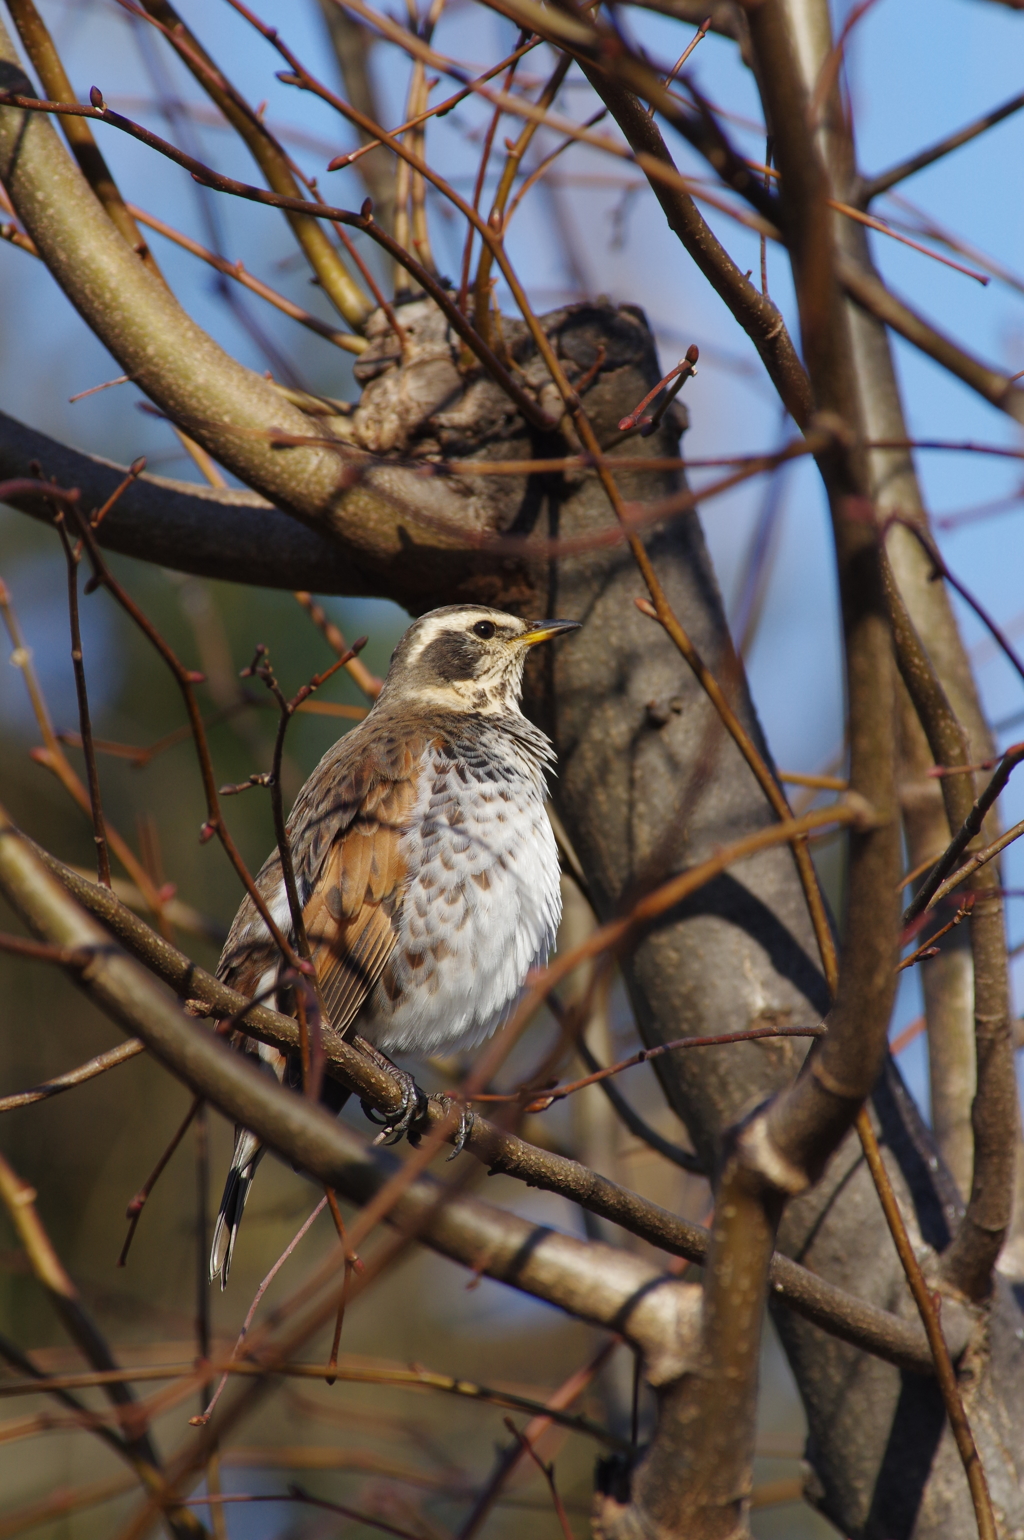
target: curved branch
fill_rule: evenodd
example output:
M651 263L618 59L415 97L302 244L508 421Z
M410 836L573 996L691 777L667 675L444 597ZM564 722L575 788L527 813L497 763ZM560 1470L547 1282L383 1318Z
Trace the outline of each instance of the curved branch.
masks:
M1018 422L1024 423L1024 391L1016 388L1008 377L982 363L892 293L878 277L847 256L839 254L837 266L843 286L853 300L992 404Z
M275 193L305 201L286 152L213 61L167 0L141 0L150 21L162 32L183 62L243 140ZM357 330L362 330L373 307L351 277L321 223L314 217L291 211L285 214L296 238L318 280L340 313Z
M477 1116L466 1147L493 1171L515 1176L532 1186L558 1193L668 1252L701 1264L708 1254L709 1232L589 1171L576 1162L540 1149ZM86 910L98 918L133 955L181 996L192 996L225 1015L241 1012L239 1022L252 1036L289 1052L300 1046L297 1022L263 1005L253 1005L197 965L130 912L110 892L68 868L43 849L28 842L33 853ZM847 1293L777 1252L770 1267L771 1291L781 1302L825 1331L883 1359L919 1373L931 1373L931 1361L924 1335L916 1326ZM325 1031L323 1048L328 1069L383 1113L393 1115L403 1104L400 1085L337 1035ZM943 1319L954 1358L964 1343L967 1324L947 1308ZM435 1124L445 1115L433 1103L430 1110Z
M318 1180L362 1204L385 1184L395 1167L394 1159L373 1151L326 1111L278 1084L216 1036L199 1028L138 963L128 957L67 893L0 808L0 887L29 927L41 934L62 936L65 945L93 949L92 960L74 976L95 1003L144 1044L177 1077L235 1121L255 1130L273 1149ZM678 1375L697 1316L698 1291L625 1252L560 1235L477 1200L448 1194L436 1182L423 1178L411 1184L388 1217L400 1228L408 1229L443 1254L545 1300L578 1317L619 1332L643 1352L654 1380Z
M104 519L95 537L100 545L115 552L196 575L278 588L313 588L317 593L375 594L380 591L342 545L273 507L255 492L213 487L146 474L138 477ZM87 515L100 508L124 479L125 470L114 463L70 448L0 412L0 475L1 479L31 478L37 465L45 478L78 490ZM9 507L52 524L52 506L41 492L11 497Z
M141 264L110 222L43 113L0 106L0 177L20 218L50 270L80 314L132 381L222 464L271 503L347 546L348 559L364 571L374 568L394 599L411 603L453 590L471 577L478 584L488 569L509 573L508 558L465 554L460 565L449 548L459 543L439 533L408 532L408 509L426 506L451 514L450 493L441 480L426 482L413 472L385 466L353 486L346 478L346 446L324 447L324 421L314 424L266 380L232 360L188 315L164 286ZM0 87L32 95L7 31L0 22ZM323 588L308 572L291 586Z

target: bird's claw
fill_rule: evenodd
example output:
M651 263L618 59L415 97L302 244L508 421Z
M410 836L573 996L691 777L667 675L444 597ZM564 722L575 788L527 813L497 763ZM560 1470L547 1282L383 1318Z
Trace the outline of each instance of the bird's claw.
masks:
M426 1096L417 1084L413 1076L404 1071L393 1069L392 1073L402 1082L402 1101L397 1113L383 1117L365 1102L362 1103L363 1111L372 1122L381 1125L381 1131L372 1142L374 1146L389 1146L397 1143L415 1127L425 1113L427 1102Z
M453 1160L462 1153L472 1132L475 1119L474 1114L465 1104L444 1093L436 1093L429 1098L430 1102L438 1104L444 1116L448 1116L456 1106L459 1113L459 1124L452 1151L446 1163Z

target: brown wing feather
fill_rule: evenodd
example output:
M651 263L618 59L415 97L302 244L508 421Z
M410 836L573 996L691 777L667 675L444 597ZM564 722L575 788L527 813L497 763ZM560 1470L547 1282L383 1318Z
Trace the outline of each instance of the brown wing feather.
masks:
M396 941L392 922L405 876L400 844L416 799L418 772L427 735L422 731L396 730L372 713L360 727L344 737L325 755L298 795L287 825L299 892L307 895L303 913L325 1006L335 1030L346 1031L380 976ZM218 967L218 975L251 996L278 956L249 897L238 911ZM264 897L279 913L282 884L279 856L273 851L255 880Z
M335 840L321 866L315 889L303 913L325 1006L334 1030L345 1031L374 987L398 938L393 923L405 875L400 846L416 797L415 777L411 773L399 779L378 782L364 797L353 821Z

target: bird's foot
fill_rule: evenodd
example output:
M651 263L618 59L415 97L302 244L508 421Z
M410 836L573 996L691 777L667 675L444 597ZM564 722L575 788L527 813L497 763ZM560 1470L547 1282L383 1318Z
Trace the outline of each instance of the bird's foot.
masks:
M361 1101L362 1110L369 1120L382 1128L373 1141L374 1146L395 1144L412 1131L425 1114L428 1099L411 1074L397 1066L382 1052L364 1039L356 1038L356 1044L377 1066L400 1084L402 1091L402 1101L396 1112L382 1115L365 1100Z
M473 1111L455 1097L443 1092L433 1094L428 1101L437 1105L445 1117L449 1116L456 1107L459 1115L459 1125L451 1154L446 1158L449 1162L453 1160L463 1151L472 1132L475 1119Z

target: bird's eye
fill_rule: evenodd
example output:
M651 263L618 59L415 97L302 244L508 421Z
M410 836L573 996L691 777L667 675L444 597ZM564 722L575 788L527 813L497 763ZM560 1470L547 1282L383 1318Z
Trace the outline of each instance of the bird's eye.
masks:
M481 620L472 627L473 633L478 637L482 639L490 639L494 637L496 629L494 623L486 620Z

